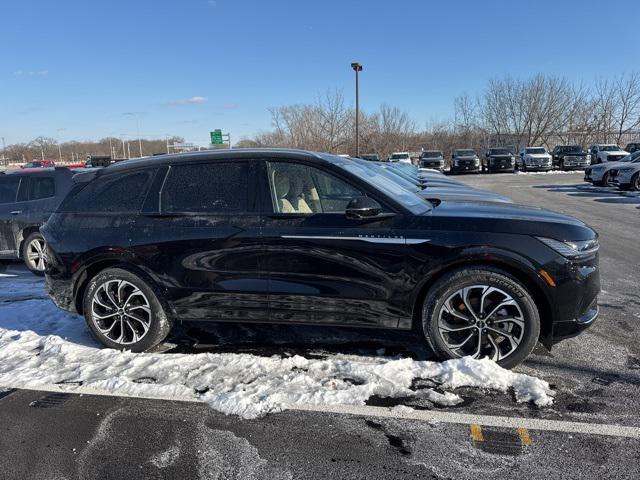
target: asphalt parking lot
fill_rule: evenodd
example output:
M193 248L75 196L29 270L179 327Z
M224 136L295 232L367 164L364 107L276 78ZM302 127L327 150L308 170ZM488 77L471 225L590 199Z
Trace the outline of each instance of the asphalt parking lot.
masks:
M593 187L582 182L582 172L564 174L470 175L457 177L468 184L510 196L517 202L556 210L585 220L601 234L601 318L584 334L555 346L551 353L540 347L517 371L547 380L557 392L553 406L542 408L515 402L511 395L463 388L458 392L465 401L453 407L436 406L422 395L392 399L374 396L361 408L290 410L251 420L218 413L204 403L89 394L80 390L45 391L10 389L0 393L0 461L3 478L371 478L541 478L636 478L640 477L640 274L637 263L640 256L640 195ZM302 327L184 325L169 340L166 353L237 352L268 356L326 358L336 354L374 356L378 354L431 358L421 341L410 334ZM31 301L35 309L49 304L38 279L16 264L4 270L9 277L0 278L0 327L2 323L2 305Z

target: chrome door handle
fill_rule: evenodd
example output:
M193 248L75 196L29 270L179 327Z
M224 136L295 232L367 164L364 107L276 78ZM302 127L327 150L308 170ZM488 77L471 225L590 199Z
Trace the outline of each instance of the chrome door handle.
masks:
M22 211L17 211L18 210L14 211L9 212L13 215L17 215L22 213Z

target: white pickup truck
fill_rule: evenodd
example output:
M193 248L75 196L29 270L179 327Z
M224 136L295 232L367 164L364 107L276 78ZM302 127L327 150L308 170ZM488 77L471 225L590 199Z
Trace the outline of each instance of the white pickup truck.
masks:
M535 170L547 171L553 169L552 161L552 157L544 147L525 147L520 150L518 162L518 166L521 171Z
M591 158L592 158L591 164L597 164L612 161L619 161L630 153L621 149L618 145L612 144L595 144L590 147Z
M411 158L409 152L393 152L389 158L390 163L391 162L397 162L410 164L412 163Z

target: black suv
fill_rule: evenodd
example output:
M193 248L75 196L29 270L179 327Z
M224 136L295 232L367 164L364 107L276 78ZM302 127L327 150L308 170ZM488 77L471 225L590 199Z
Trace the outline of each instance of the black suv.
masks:
M632 142L627 144L624 150L628 152L629 153L633 153L639 150L640 150L640 142Z
M548 211L509 204L442 202L437 207L353 159L296 150L241 149L176 155L127 161L75 179L78 183L42 229L47 245L47 283L49 293L58 307L83 314L97 339L111 348L145 351L163 341L175 321L188 320L321 324L421 330L432 349L443 358L466 356L489 357L511 368L530 354L539 338L548 346L589 326L599 314L596 299L599 289L598 246L597 233L577 219Z
M504 147L495 147L488 149L482 161L482 171L490 173L499 172L515 172L515 156L512 148Z
M585 151L581 145L558 145L551 151L553 167L554 166L562 170L577 169L583 169L587 167L591 164L591 156L588 151Z
M28 269L34 273L42 275L44 271L44 241L39 231L40 227L55 210L71 187L73 172L65 168L56 168L33 172L22 172L10 173L0 176L0 259L23 259Z
M443 152L439 150L426 150L421 153L418 162L419 168L425 168L434 169L443 172L445 167L445 164Z

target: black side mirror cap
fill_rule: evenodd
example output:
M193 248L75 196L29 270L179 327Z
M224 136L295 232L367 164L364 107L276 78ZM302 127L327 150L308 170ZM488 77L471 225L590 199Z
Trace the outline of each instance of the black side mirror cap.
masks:
M353 198L346 207L346 217L355 220L371 218L378 216L382 211L381 205L375 200L369 197L363 196Z

